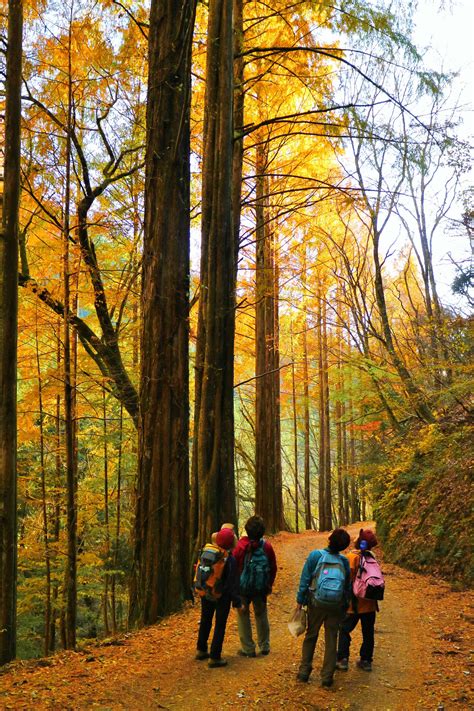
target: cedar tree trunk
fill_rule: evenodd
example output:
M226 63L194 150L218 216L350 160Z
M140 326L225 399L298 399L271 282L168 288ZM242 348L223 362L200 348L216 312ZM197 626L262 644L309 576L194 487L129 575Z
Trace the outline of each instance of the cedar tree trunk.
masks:
M6 78L5 177L0 235L0 666L14 658L16 651L16 547L17 543L16 498L16 423L17 353L17 322L18 300L17 282L18 262L18 220L20 185L21 86L22 64L22 32L23 8L21 0L9 0L8 11L8 37Z
M160 617L178 609L188 595L189 425L188 363L189 299L190 128L189 124L191 51L195 6L193 0L153 0L150 15L144 246L142 296L142 330L139 457L135 528L134 573L132 577L130 615L131 621L146 624L154 623Z

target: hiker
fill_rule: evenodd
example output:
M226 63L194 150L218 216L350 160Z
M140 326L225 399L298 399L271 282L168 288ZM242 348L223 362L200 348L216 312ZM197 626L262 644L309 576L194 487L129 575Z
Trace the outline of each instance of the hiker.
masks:
M238 541L238 538L235 531L235 527L234 524L230 523L223 523L220 530L225 529L231 529L234 535L234 549ZM216 538L218 534L218 532L214 532L211 537L211 541L214 545L216 542ZM233 551L235 557L235 550L234 552Z
M340 627L337 654L337 661L336 668L343 671L348 671L351 639L351 634L360 620L363 640L360 649L360 658L356 663L359 668L365 671L371 671L374 647L374 633L376 613L379 609L377 600L383 598L383 580L378 564L373 564L376 569L372 574L372 583L379 586L378 594L375 590L372 595L378 599L371 599L365 596L357 597L354 593L358 592L355 586L356 579L361 563L361 556L366 560L371 558L376 559L370 551L379 543L373 531L369 529L360 529L359 535L355 543L355 550L350 551L347 555L351 571L351 581L353 585L353 592L350 605L347 614Z
M339 552L349 547L350 535L343 528L336 528L328 538L329 545L325 549L312 551L307 558L302 571L297 597L297 607L300 609L307 604L308 622L307 629L302 648L302 656L297 677L299 681L308 682L312 669L312 662L320 628L324 623L325 637L325 647L324 658L321 670L321 686L326 687L332 686L336 660L337 637L339 625L344 618L350 599L350 571L348 559Z
M227 666L227 661L221 655L227 621L231 605L238 610L243 605L238 591L239 587L238 569L236 561L232 554L232 550L235 545L235 537L233 528L223 528L215 535L215 544L206 544L202 550L197 564L194 585L195 590L201 597L201 617L195 659L200 660L208 659L208 666L211 668ZM208 649L208 642L215 615L214 631L209 654Z
M270 632L267 607L267 596L271 593L277 571L276 555L269 541L263 539L265 525L261 516L250 516L245 525L246 536L242 536L238 542L234 553L238 566L240 577L240 592L243 604L242 608L238 612L237 621L241 647L237 654L247 657L256 657L256 647L252 634L250 615L250 603L252 603L255 620L258 646L262 655L268 655L270 651Z

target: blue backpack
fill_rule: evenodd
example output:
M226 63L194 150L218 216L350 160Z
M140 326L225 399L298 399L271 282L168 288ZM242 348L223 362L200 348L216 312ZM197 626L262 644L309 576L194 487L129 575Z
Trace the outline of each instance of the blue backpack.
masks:
M321 607L330 610L335 610L342 607L344 603L345 593L346 570L344 566L342 557L338 554L332 554L326 551L321 551L321 556L315 569L309 589L311 603L317 607Z
M257 548L253 548L249 543L244 562L243 569L240 578L240 593L245 597L252 597L258 595L266 595L269 586L270 574L270 565L266 554L264 550L264 540L261 539Z

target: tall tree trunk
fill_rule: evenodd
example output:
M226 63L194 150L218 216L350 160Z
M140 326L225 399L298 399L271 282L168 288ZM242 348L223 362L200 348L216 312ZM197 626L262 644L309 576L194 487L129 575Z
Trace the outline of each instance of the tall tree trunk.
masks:
M351 425L349 432L349 456L348 469L350 473L350 505L349 522L353 523L354 522L360 520L360 502L358 498L356 470L356 440L353 427ZM354 413L352 397L349 403L349 412L350 422L353 423Z
M275 451L274 456L276 463L276 483L274 492L275 506L275 510L278 511L278 530L287 530L288 528L284 515L283 504L283 478L281 448L281 415L280 406L281 396L280 373L280 350L279 346L280 338L279 313L279 273L277 241L275 229L271 229L270 240L270 245L273 270L272 286L274 335L273 362L272 364L273 376L273 399L275 430ZM269 195L270 190L267 179L267 187L266 191Z
M274 532L282 529L282 504L279 429L279 379L274 274L275 270L269 214L266 195L268 190L265 176L266 164L266 151L264 146L259 144L256 149L256 322L255 330L256 350L255 458L256 468L255 511L264 518L267 531Z
M350 503L349 498L348 465L348 450L346 417L345 393L344 362L345 344L342 314L343 310L341 289L337 289L337 327L336 331L337 343L337 371L336 400L334 409L336 424L336 446L338 497L338 525L344 526L348 524L350 515L349 510Z
M123 404L120 405L119 428L119 438L117 456L117 493L116 514L115 531L113 553L113 566L114 572L111 578L111 598L112 626L113 634L117 634L117 616L116 593L116 573L118 562L121 524L121 511L122 479L122 464L123 442Z
M319 441L318 464L318 508L319 530L324 532L326 523L326 492L325 494L326 480L325 474L326 468L325 460L326 452L326 442L325 429L326 425L325 408L325 386L324 371L323 348L323 333L322 300L321 291L319 287L318 292L317 306L318 312L318 325L317 329L318 339L318 397L319 419Z
M233 38L235 59L233 65L233 122L235 135L233 143L232 168L232 201L234 248L234 290L237 276L237 263L240 240L240 224L243 154L243 137L237 133L243 128L245 95L244 88L244 59L242 55L243 47L243 0L233 0ZM198 468L199 416L201 404L201 387L203 370L204 350L206 339L206 328L204 320L204 305L200 303L198 319L198 334L196 342L195 367L194 430L192 455L191 482L192 499L191 504L191 544L194 550L199 543L199 485ZM201 280L207 269L208 259L207 243L201 242ZM201 281L201 294L200 299L205 297ZM238 519L238 512L236 507L236 515Z
M64 406L66 469L66 508L67 530L67 553L65 573L65 623L66 647L72 649L76 646L77 582L77 518L76 473L74 409L73 359L71 355L70 314L74 312L71 306L71 295L70 252L69 248L70 238L71 164L71 139L73 102L72 83L71 46L72 18L69 25L68 68L68 110L66 144L66 172L63 241L64 320L63 325L64 359Z
M16 445L17 327L18 297L17 291L20 178L22 43L23 9L21 0L8 0L8 38L6 64L5 129L5 167L1 230L0 235L0 391L2 395L0 399L0 666L16 657L16 582L17 566L16 547L17 543L16 492Z
M324 400L325 419L324 436L325 436L324 445L325 450L324 463L325 489L324 488L325 502L325 530L330 530L332 527L332 496L331 473L331 442L330 419L330 399L329 376L328 353L327 316L327 310L326 299L322 300L322 337L323 359Z
M343 402L341 416L342 420L341 424L342 432L342 456L343 478L343 497L344 503L343 507L344 513L344 525L347 525L350 521L350 504L349 481L348 471L349 457L348 439L347 432L346 416L347 408Z
M45 597L44 628L44 655L48 656L51 645L51 626L52 616L51 593L51 565L49 541L48 506L47 498L46 479L45 456L44 425L43 390L43 385L41 369L39 346L38 317L38 309L36 305L35 316L35 344L38 385L39 427L40 440L39 444L40 464L40 479L42 506L43 542L44 546L45 568Z
M244 78L244 70L245 64L243 55L244 41L243 14L243 0L233 0L234 55L233 72L233 134L234 132L232 167L232 199L234 246L234 289L236 288L239 250L240 246L240 228L243 161L243 137L240 133L244 123L244 107L245 101ZM239 478L237 469L236 474L236 510L237 522L239 519Z
M243 0L233 0L234 55L236 57L233 64L233 119L234 133L232 167L232 199L234 242L234 258L235 280L237 276L237 263L240 240L240 223L243 159L243 138L240 133L244 123L244 106L245 102L244 79L244 58L242 54L244 47L243 8Z
M306 303L304 309L305 316L303 334L303 387L304 419L304 487L305 509L305 526L306 530L311 530L313 526L313 519L311 511L311 489L310 466L310 421L309 398L309 379L307 334L308 326ZM304 274L306 274L306 258L304 264Z
M104 516L105 538L105 564L107 569L110 563L110 533L109 510L109 472L108 449L107 403L106 402L106 391L104 386L102 393L103 419L103 444L104 466ZM108 573L105 572L104 579L103 610L104 630L106 635L110 633L109 620L109 585L110 579Z
M299 478L298 455L298 438L297 415L296 389L295 368L295 354L293 338L293 322L290 320L290 345L292 365L292 395L293 417L293 438L294 460L294 480L295 486L294 491L295 513L295 532L299 534Z
M233 150L232 146L233 102L233 65L232 0L210 0L209 4L203 159L201 267L201 282L197 341L196 372L196 396L198 400L195 413L196 473L199 487L198 524L197 541L204 541L223 521L236 522L234 466L233 360L234 356L235 308L235 244L232 194Z
M134 573L131 584L130 620L144 624L154 623L159 617L179 608L188 595L189 427L188 348L189 326L189 289L190 131L189 124L191 73L191 49L195 9L194 0L153 0L151 5L149 35L149 69L147 114L145 213L142 296L142 329L139 452L139 467L135 522Z
M337 483L338 524L340 526L344 526L344 499L343 466L343 445L342 422L342 404L340 400L341 394L341 363L338 359L337 370L337 376L336 401L334 407L334 411L336 434L336 461Z
M51 539L53 543L57 544L59 540L61 524L61 510L62 472L63 465L62 450L61 409L61 397L59 393L56 395L55 412L55 471L54 494L54 512L51 523ZM59 583L57 580L53 583L52 598L52 613L50 635L50 652L55 651L56 643L56 621L58 614ZM56 337L56 366L58 377L61 372L61 363L62 347L60 333L61 335L61 320L57 319L55 335ZM64 618L63 614L59 615L61 627L61 636L63 643L63 648L65 645L65 630L62 621Z

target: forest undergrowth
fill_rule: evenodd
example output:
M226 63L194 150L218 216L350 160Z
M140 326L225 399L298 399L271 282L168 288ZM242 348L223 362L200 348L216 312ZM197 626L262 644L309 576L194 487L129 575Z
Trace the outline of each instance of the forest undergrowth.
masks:
M415 570L439 575L461 590L474 584L474 573L471 523L472 519L472 484L474 431L472 417L465 408L457 407L447 411L435 424L414 426L397 439L391 441L388 449L380 448L374 471L372 497L379 536L384 540L386 559Z
M273 646L269 656L247 659L236 656L239 647L234 612L230 616L224 649L229 665L223 669L211 669L194 659L199 613L198 605L189 606L156 625L93 645L34 661L18 661L5 666L0 674L0 709L164 709L186 711L197 708L216 710L224 708L271 710L281 708L295 710L407 711L412 709L457 710L472 708L474 697L470 690L474 666L469 654L473 648L472 626L474 622L473 593L453 590L446 582L384 563L387 591L376 625L376 645L373 671L369 674L356 669L355 661L360 640L358 630L354 634L350 671L337 673L335 686L331 690L320 689L318 669L321 661L322 642L318 642L313 675L307 685L295 681L302 640L291 638L286 624L293 607L300 570L309 551L325 544L327 534L309 531L299 534L281 533L271 539L278 557L279 571L269 606ZM356 534L360 523L347 527L352 536Z

